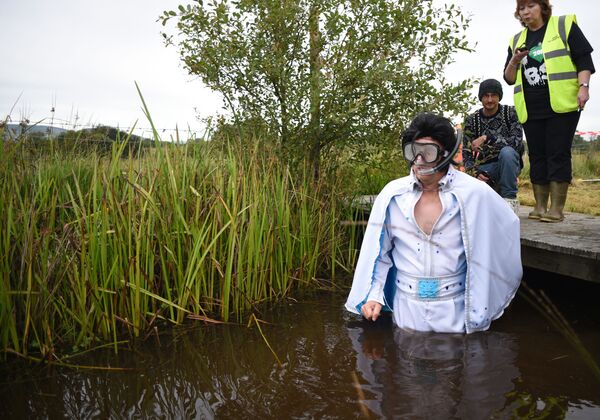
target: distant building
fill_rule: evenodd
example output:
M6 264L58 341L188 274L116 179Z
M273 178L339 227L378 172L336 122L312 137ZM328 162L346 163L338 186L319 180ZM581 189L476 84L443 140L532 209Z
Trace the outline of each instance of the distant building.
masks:
M584 140L593 140L600 136L600 131L578 131L574 134L581 136Z

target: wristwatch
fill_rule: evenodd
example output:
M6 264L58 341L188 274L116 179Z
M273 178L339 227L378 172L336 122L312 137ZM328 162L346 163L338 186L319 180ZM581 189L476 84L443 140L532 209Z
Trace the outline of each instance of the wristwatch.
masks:
M584 87L589 88L589 83L580 83L579 85L580 87Z

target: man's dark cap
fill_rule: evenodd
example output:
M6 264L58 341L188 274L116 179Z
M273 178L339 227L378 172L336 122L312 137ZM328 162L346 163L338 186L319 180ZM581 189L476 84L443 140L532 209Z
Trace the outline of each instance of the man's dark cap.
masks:
M484 95L490 93L495 93L499 95L499 99L501 100L503 96L503 91L501 83L495 79L489 79L482 81L479 87L479 92L478 96L480 101L481 101Z

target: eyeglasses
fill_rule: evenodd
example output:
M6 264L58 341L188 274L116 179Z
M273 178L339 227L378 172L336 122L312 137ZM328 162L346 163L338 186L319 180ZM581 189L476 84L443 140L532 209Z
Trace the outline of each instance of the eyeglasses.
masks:
M437 161L442 157L446 157L449 153L446 151L442 151L440 147L436 144L432 143L419 143L411 142L404 145L403 152L405 159L412 163L416 160L417 156L420 155L425 163L433 163Z

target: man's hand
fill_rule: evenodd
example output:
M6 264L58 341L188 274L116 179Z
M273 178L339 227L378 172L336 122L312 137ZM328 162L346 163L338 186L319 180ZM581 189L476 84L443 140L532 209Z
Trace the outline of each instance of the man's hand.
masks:
M482 181L487 183L489 181L489 177L483 173L482 174L481 172L477 174L477 179L478 179Z
M474 154L479 152L479 150L484 142L487 140L487 136L485 135L483 135L477 138L472 141L472 149Z
M361 308L361 312L364 317L368 320L376 321L380 314L382 308L381 304L375 301L367 301Z
M483 143L487 140L487 135L483 135L471 141L473 159L477 160L479 156L481 147L482 147Z

